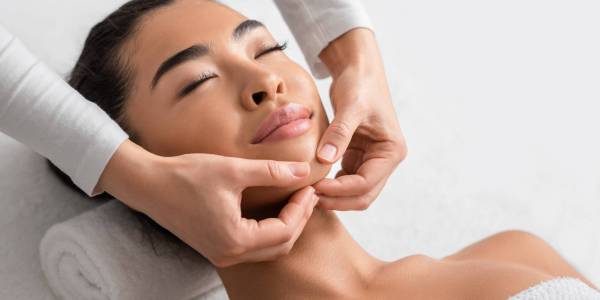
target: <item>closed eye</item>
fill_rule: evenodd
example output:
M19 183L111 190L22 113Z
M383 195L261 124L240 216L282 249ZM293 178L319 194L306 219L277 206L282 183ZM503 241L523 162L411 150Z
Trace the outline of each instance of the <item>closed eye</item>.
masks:
M178 94L177 97L179 99L185 97L205 82L213 78L217 78L217 75L211 72L203 72L200 77L184 87ZM278 43L273 46L269 46L262 50L255 58L256 60L262 56L272 52L279 51L284 51L288 45L287 41L283 43Z
M262 50L255 58L256 59L266 54L276 51L284 51L287 47L288 44L287 41L283 43L277 43L277 44L273 46L269 46Z
M183 98L194 90L199 86L210 79L217 77L217 75L211 72L203 72L200 77L196 80L187 85L178 93L177 98Z

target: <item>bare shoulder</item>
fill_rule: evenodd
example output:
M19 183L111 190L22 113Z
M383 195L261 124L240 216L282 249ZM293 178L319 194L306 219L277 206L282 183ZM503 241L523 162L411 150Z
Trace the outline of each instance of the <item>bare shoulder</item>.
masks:
M580 279L592 287L596 287L581 274L548 243L538 236L532 233L518 230L511 230L498 233L475 243L454 254L442 259L448 261L484 260L514 264L532 269L549 275L554 277L563 276L575 277Z
M568 276L581 279L593 288L594 286L581 275L546 242L535 234L517 230L511 230L498 233L477 242L451 255L438 259L422 255L413 255L385 265L378 273L370 289L371 295L370 299L387 299L391 295L409 299L504 299L540 282L560 276Z
M385 296L394 295L409 299L504 299L540 281L551 278L546 275L529 268L485 260L451 261L433 258L423 255L413 255L389 264L382 269L375 281L377 286L373 286L373 290L377 290L377 296L370 296L374 299L378 298L385 299Z
M514 263L523 263L527 264L531 255L538 255L542 252L552 251L552 247L539 237L529 232L518 230L509 230L498 233L476 242L454 254L443 258L443 260L454 261L473 259L488 259L504 261Z
M433 258L425 255L418 254L405 257L387 265L383 271L386 272L397 272L401 270L412 273L418 273L427 272L433 268L438 268L446 265L445 263L451 261L457 261L489 259L497 261L515 262L515 258L533 253L538 254L542 251L552 249L549 245L536 235L524 231L514 230L509 230L498 233L477 242L469 246L464 248L458 252L440 259Z

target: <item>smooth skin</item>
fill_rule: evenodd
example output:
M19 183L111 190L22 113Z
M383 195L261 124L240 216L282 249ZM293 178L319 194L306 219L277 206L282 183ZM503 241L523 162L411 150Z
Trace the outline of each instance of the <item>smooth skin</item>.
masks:
M240 206L242 189L257 185L292 186L305 180L311 166L305 162L285 162L270 160L248 160L208 154L191 154L169 157L153 154L128 139L119 147L102 174L97 189L106 191L128 205L146 214L167 228L218 266L229 266L243 262L272 260L289 253L311 214L314 206L314 190L309 187L298 191L277 217L258 221L242 217ZM321 162L331 164L343 157L343 175L358 174L340 177L335 180L324 180L315 186L321 194L321 207L334 210L364 210L373 202L389 176L406 154L406 147L393 109L381 58L373 33L367 29L357 28L346 33L331 43L320 55L332 75L331 97L336 117L319 143L335 145L336 152L333 158L318 157ZM365 58L376 58L375 63L365 64ZM253 174L253 176L232 176L232 174Z
M281 211L278 217L259 221L241 217L241 193L244 188L257 185L285 186L300 182L308 176L310 168L307 163L288 163L272 161L252 160L207 154L189 154L172 157L164 157L153 154L130 141L126 141L112 158L101 180L101 185L112 195L134 209L144 213L169 230L217 266L227 266L243 262L270 260L288 253L304 227L317 201L313 188L309 186L299 191L291 197L290 201Z
M244 193L238 185L233 191L236 198L241 192L243 201L235 203L242 213L249 210L265 212L265 220L272 220L273 208L279 205L287 208L290 195L292 203L296 197L316 199L307 185L329 184L342 186L344 177L354 184L373 183L375 187L380 183L366 175L342 175L335 180L323 181L331 166L320 162L314 155L321 144L323 135L328 130L327 119L313 79L305 70L290 59L281 51L264 52L264 45L273 45L274 39L265 27L257 27L248 31L242 40L230 40L231 33L248 19L227 7L208 1L181 0L146 17L133 40L122 51L122 55L128 55L134 87L125 105L125 114L129 127L136 131L143 146L160 155L175 156L197 151L241 157L237 162L243 164L242 158L305 161L311 166L309 174L297 183L288 182L287 186L262 187L255 193ZM423 255L412 255L393 262L382 261L370 255L351 237L333 211L317 207L300 217L308 219L289 254L274 260L215 266L231 299L504 299L537 283L560 276L572 276L592 285L544 242L531 234L515 231L501 233L476 243L448 257L434 258ZM290 103L305 106L313 112L310 128L300 135L269 143L251 144L252 138L262 121L273 112ZM212 45L210 55L191 60L166 73L152 92L148 87L154 73L162 61L185 48L200 43ZM361 159L345 162L373 163L397 156L364 148L357 139L349 143L365 153ZM219 164L207 165L200 171L215 173L215 179L230 178L232 183L258 174L234 174L228 170L220 174ZM216 74L182 99L176 99L178 91L206 71ZM224 219L215 219L217 223L235 222L241 217L223 212L218 200L198 211L209 210ZM242 255L246 250L259 244L248 240L245 248L234 243L232 256ZM378 189L369 189L369 184L364 184L363 197L359 202L362 207ZM382 133L375 149L386 149L392 145ZM380 122L367 111L365 118L373 122L363 126L366 131ZM219 190L224 191L214 178L204 177ZM199 204L193 203L187 209L194 211ZM262 183L249 179L250 185ZM252 97L258 93L264 96L259 99ZM160 225L175 226L172 222Z
M378 196L388 178L407 154L407 147L393 105L382 59L373 32L364 28L358 28L347 33L335 41L321 53L320 58L325 63L333 77L330 93L335 114L334 118L320 141L318 157L322 163L333 163L342 158L342 169L336 175L336 179L324 179L315 185L319 195L319 207L332 210L366 210Z

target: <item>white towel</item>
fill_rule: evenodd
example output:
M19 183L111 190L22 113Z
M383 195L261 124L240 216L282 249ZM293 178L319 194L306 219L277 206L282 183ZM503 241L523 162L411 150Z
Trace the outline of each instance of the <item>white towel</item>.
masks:
M565 277L560 277L545 281L544 281L523 291L516 295L509 298L508 300L596 300L600 299L600 292L592 288L577 278Z
M62 223L53 225L46 233L41 242L40 249L42 268L54 293L60 298L83 300L89 299L100 300L166 299L187 300L198 298L205 293L222 287L222 283L214 268L206 259L189 247L176 245L159 235L152 235L153 248L140 222L128 208L116 199Z

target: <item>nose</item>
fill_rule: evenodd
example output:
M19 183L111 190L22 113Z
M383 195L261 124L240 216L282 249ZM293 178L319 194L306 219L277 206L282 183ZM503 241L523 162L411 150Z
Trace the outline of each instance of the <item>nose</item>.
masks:
M273 101L277 99L278 95L284 94L286 91L286 87L281 77L273 71L265 69L259 66L255 66L252 71L245 74L247 78L244 78L246 85L242 93L242 105L248 110L252 110L257 109L260 105L269 101Z

